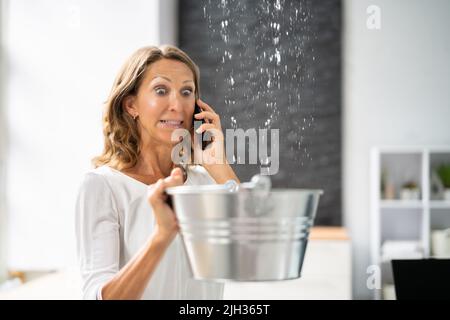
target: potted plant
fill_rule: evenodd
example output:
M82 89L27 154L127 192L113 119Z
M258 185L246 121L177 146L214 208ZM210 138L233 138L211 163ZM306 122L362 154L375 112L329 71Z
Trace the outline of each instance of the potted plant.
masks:
M449 201L450 201L450 164L442 164L442 165L438 167L437 172L442 183L445 189L444 190L444 200Z
M408 181L402 185L401 195L401 199L404 200L419 200L420 196L420 194L418 186L416 182L412 181Z

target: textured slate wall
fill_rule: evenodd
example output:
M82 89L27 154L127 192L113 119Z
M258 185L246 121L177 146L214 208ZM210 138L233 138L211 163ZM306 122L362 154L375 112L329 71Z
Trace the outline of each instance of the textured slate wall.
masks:
M201 69L201 96L220 114L223 128L264 128L280 130L280 171L271 177L274 187L320 188L325 191L318 210L316 225L341 225L341 214L341 13L342 5L340 0L313 1L199 0L179 0L179 44L194 60ZM260 172L259 165L233 165L241 181L248 181L253 174Z

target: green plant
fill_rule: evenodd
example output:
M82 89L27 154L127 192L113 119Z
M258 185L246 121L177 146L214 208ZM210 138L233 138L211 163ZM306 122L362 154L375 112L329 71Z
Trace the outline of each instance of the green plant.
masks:
M416 182L412 181L409 181L405 183L402 186L403 188L408 189L417 189L417 187L418 187Z
M387 172L385 168L383 168L381 174L381 193L384 194L386 189L387 179Z
M437 168L437 172L445 188L450 188L450 164L442 164Z

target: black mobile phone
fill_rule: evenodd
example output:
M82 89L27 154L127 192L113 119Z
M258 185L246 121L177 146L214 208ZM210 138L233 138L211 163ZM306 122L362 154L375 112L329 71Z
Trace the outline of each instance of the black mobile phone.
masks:
M193 121L194 131L198 129L204 122L205 124L205 120L201 119L196 119L193 115ZM206 146L211 142L209 141L204 141L203 138L205 134L207 138L209 135L209 133L205 132L201 134L199 138L200 138L202 145L202 150L205 150ZM196 102L195 104L194 115L203 111L197 104Z
M194 115L202 112L202 109L197 105L199 104L195 103L194 114ZM195 117L193 117L193 122L194 120L193 124L196 121L202 121L200 122L204 123L204 120L202 119L195 119Z

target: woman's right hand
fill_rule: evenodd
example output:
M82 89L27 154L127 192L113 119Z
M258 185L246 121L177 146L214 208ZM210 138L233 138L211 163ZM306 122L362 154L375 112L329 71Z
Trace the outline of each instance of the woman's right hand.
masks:
M181 168L176 168L171 171L170 176L163 179L159 179L155 184L149 187L148 198L149 203L152 208L156 222L156 226L153 235L164 242L170 243L176 235L179 229L178 222L172 208L168 205L167 200L168 195L165 193L165 189L169 187L178 186L183 184L183 174Z

